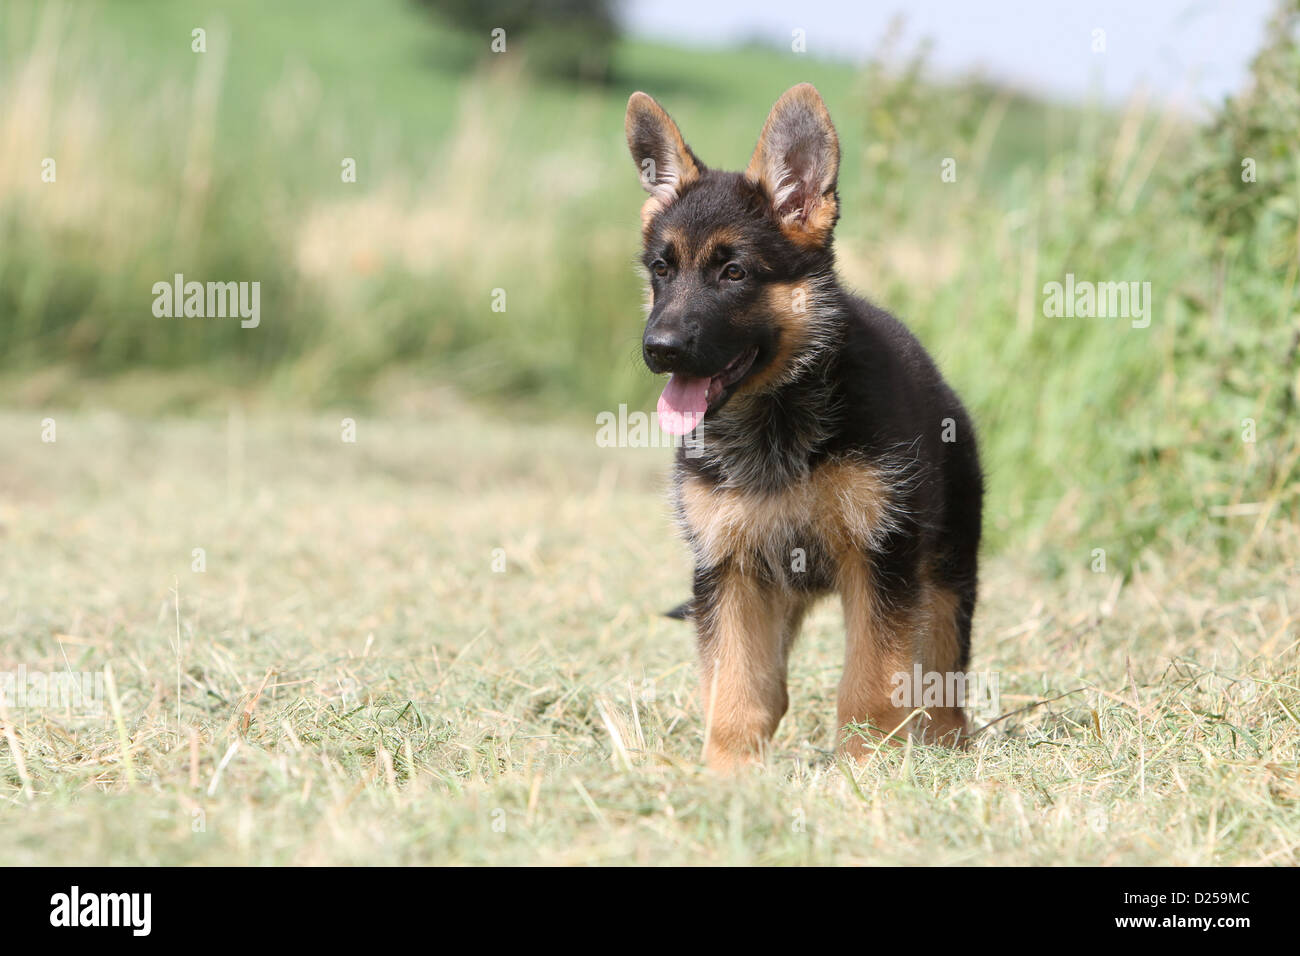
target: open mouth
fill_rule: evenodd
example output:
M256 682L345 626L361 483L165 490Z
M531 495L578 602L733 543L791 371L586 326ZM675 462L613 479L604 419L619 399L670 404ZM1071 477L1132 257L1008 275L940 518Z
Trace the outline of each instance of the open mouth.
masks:
M677 372L671 376L658 402L658 416L661 430L674 435L685 435L696 427L710 407L714 406L729 388L741 380L749 371L757 356L757 346L753 346L740 354L713 376L690 377Z

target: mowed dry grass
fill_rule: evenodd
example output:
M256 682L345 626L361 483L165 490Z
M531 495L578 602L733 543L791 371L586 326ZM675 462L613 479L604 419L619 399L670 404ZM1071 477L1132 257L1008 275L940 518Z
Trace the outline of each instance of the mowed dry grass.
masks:
M671 531L662 492L666 451L597 449L592 429L491 421L446 407L431 415L320 414L148 420L91 414L0 414L0 671L111 672L117 695L98 716L49 707L9 708L0 742L0 860L10 864L773 863L1293 864L1300 862L1300 675L1297 671L1297 527L1271 521L1242 561L1190 551L1145 554L1133 574L1090 572L1088 551L1067 555L1067 574L1049 580L1034 553L987 558L973 665L1000 678L1002 719L966 754L923 748L891 749L854 768L834 760L834 691L842 645L838 608L829 601L814 615L794 659L790 710L765 771L724 781L702 772L690 629L658 613L687 595L688 559ZM356 419L356 443L341 441L341 418ZM41 442L44 417L55 418L57 441ZM194 548L204 548L206 571L193 571Z

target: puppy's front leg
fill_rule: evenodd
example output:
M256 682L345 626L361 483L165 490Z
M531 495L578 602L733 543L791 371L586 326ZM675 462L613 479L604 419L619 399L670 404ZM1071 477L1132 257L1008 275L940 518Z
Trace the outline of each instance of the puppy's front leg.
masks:
M730 565L696 574L695 606L701 662L702 697L705 720L705 758L710 768L727 774L746 764L761 762L766 749L788 705L785 642L790 602L778 592Z
M909 736L924 742L960 746L968 729L960 700L948 700L946 689L950 677L961 668L955 597L948 592L925 586L901 606L887 608L877 594L866 560L847 561L841 571L840 584L846 627L845 666L839 689L838 715L840 727L867 724L874 728L873 737L897 744ZM925 676L936 675L943 686L938 700L930 702L914 684L914 668L919 662ZM875 747L857 732L843 740L841 750L856 759L871 753Z

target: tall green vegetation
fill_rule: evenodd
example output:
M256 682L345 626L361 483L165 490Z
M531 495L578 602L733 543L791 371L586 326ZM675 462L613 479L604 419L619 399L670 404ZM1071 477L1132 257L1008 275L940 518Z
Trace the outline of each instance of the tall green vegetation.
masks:
M508 52L512 43L521 48L528 60L530 68L543 75L592 82L606 80L609 75L617 29L611 0L417 0L445 22L474 36L493 39L491 47L485 40L481 48L485 57L493 48L498 52Z
M434 12L404 0L318 10L304 0L229 2L210 27L208 53L190 52L191 14L166 3L109 4L77 19L40 4L8 3L0 16L0 399L47 404L82 401L98 381L147 377L158 408L227 401L232 390L291 403L365 402L394 373L523 415L589 424L602 409L651 407L657 384L637 360L642 294L634 269L641 195L620 133L627 92L638 87L660 96L707 163L742 167L771 101L793 82L814 81L832 108L844 148L837 252L846 281L915 327L975 412L990 477L989 546L1025 545L1059 568L1102 548L1123 567L1157 544L1204 538L1227 553L1252 553L1260 523L1296 513L1297 139L1300 117L1295 0L1280 8L1248 88L1202 128L1138 96L1121 111L1042 104L976 83L940 86L926 80L924 52L883 50L864 71L775 50L693 51L609 37L573 48L607 51L611 83L573 82L586 68L551 70L527 51L538 21L520 20L518 45L493 55L484 24L444 3ZM180 271L194 280L260 280L263 322L253 331L228 321L153 318L150 287ZM1054 318L1044 311L1044 286L1069 274L1093 282L1150 282L1152 321L1142 329L1121 318ZM40 182L42 158L58 160L58 183ZM357 183L341 181L342 159L357 160ZM1254 159L1255 181L1242 180L1244 158Z

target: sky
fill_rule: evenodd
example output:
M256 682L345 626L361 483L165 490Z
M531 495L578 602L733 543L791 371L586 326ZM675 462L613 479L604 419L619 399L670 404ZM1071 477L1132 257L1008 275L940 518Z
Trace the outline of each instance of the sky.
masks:
M1042 0L845 0L747 0L743 2L709 2L705 0L623 0L622 20L631 34L692 45L719 46L759 38L788 47L795 29L805 30L807 55L863 60L876 48L894 17L903 16L902 50L909 51L924 37L933 41L929 62L936 78L962 76L974 71L1006 84L1052 98L1071 100L1098 97L1109 102L1123 102L1141 86L1155 99L1174 102L1191 113L1205 112L1245 84L1251 59L1261 45L1272 0ZM1094 30L1104 30L1105 52L1093 52Z

